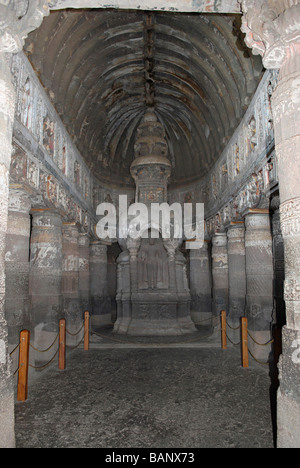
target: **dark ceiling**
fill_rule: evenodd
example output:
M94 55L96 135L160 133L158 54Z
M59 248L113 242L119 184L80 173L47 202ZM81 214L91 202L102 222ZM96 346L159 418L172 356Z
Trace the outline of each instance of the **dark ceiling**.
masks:
M129 170L134 155L133 146L137 127L148 106L154 106L158 118L165 128L169 147L169 156L173 165L172 184L182 184L201 178L215 163L243 115L256 88L262 73L261 58L253 56L243 43L243 38L239 28L240 17L232 15L160 13L119 10L98 10L64 10L52 12L43 22L40 28L28 37L25 49L44 86L48 90L52 101L75 143L91 169L101 180L119 184L133 184Z

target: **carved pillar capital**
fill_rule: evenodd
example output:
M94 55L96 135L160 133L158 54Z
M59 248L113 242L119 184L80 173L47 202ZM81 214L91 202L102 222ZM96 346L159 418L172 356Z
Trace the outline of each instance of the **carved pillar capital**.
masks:
M49 15L49 0L0 0L0 52L12 53L16 53L23 49L24 41L28 34L39 27L44 17Z
M262 56L265 68L270 69L277 69L281 68L291 55L295 55L296 49L300 47L300 5L298 0L239 0L243 13L242 25L241 29L246 34L245 41L248 47L252 48L253 54Z

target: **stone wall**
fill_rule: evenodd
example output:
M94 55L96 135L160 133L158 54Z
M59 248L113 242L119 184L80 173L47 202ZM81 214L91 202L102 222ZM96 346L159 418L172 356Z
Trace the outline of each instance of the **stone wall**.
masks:
M169 190L170 203L177 201L184 202L205 203L205 216L209 233L220 230L221 226L235 219L241 219L241 213L247 208L253 208L268 202L269 197L276 189L278 183L276 154L274 150L274 127L271 106L271 99L278 80L278 72L271 70L266 71L244 116L217 162L207 175L202 178L198 183L183 187Z
M31 339L39 349L46 349L56 335L59 318L66 318L69 332L74 333L80 328L84 311L89 310L96 322L111 321L106 273L107 269L107 248L97 241L95 231L97 205L104 201L118 202L118 190L99 184L74 145L25 55L21 52L13 56L10 69L16 101L13 129L11 159L9 181L8 230L7 228L5 259L7 293L6 298L6 316L8 323L9 350L13 349L18 342L20 329L26 328L31 330ZM96 241L103 252L101 278L93 267L93 246ZM134 195L130 190L127 197L132 200ZM18 290L18 304L15 299L15 290ZM12 367L17 365L15 356ZM102 291L97 291L100 283ZM37 354L34 359L42 359ZM42 357L47 361L48 355Z

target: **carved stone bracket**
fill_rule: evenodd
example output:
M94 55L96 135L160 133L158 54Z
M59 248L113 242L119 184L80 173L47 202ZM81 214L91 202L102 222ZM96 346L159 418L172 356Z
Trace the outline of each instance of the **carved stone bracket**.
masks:
M23 47L25 38L27 37L29 33L39 27L44 17L49 15L49 0L0 0L0 52L13 53L21 51Z
M300 44L300 4L298 0L239 0L243 12L242 27L242 31L246 34L245 41L248 47L252 49L253 54L262 56L265 68L270 69L276 69L281 68L285 60L293 51L295 44Z

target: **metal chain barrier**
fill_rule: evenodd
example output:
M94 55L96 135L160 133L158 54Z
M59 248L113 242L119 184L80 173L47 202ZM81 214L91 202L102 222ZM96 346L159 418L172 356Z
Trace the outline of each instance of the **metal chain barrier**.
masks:
M20 344L20 342L9 354L11 358L15 352L19 350ZM19 370L19 367L16 367L18 368L14 371L13 376L14 377L16 376Z
M253 341L254 343L260 346L266 346L274 342L274 339L270 339L268 342L264 343L263 344L256 341L250 333L248 330L248 336L250 336L250 337Z
M271 339L265 343L261 343L257 342L248 330L248 332L247 330L248 335L255 344L262 347L267 346L273 343L274 343L274 339ZM248 351L251 357L258 363L262 365L269 365L269 362L264 362L257 359L250 350L249 348Z
M18 374L18 401L25 401L27 398L28 384L28 368L30 367L36 370L43 370L53 362L57 355L59 356L59 369L65 370L66 348L77 349L84 341L84 350L89 350L89 338L90 334L98 336L102 339L106 339L123 344L138 344L132 341L132 342L105 335L95 331L90 331L89 320L89 313L85 311L84 318L84 323L76 333L69 332L65 325L65 319L61 319L59 323L59 331L52 343L46 349L40 350L35 347L30 341L30 332L27 330L22 330L20 334L20 343L9 353L11 357L19 350L19 360L18 367L13 375ZM248 354L259 364L268 365L269 363L258 360L249 349L248 344L248 336L256 345L263 346L268 346L275 342L274 337L265 343L258 343L247 329L247 317L241 317L241 325L234 327L227 322L226 311L222 310L220 314L221 322L221 339L222 349L227 349L227 338L233 346L241 345L242 357L242 367L249 367ZM29 363L29 350L30 348L39 353L48 353L58 341L58 345L54 354L48 362L40 366L35 366ZM167 344L161 343L138 343L139 346L154 346L152 344L169 347L175 345L185 344L198 342L206 338L211 337L211 333L208 335L202 335L192 339L178 342L175 341ZM227 327L234 331L241 330L241 339L239 343L234 343L227 334ZM83 336L75 346L67 345L66 340L66 335L74 337L78 336L83 330ZM213 320L211 317L197 322L196 325Z
M265 362L260 360L256 358L250 350L248 344L248 337L252 338L251 339L256 345L266 347L276 342L273 337L265 343L259 343L252 335L248 330L247 321L247 317L241 317L242 324L237 327L232 327L228 322L226 314L226 311L221 311L221 324L222 344L222 348L226 350L227 344L227 338L233 346L242 345L242 353L243 367L248 367L248 353L258 363L262 365L269 365L269 361ZM238 343L234 343L230 338L227 333L227 327L234 331L242 329L241 335L241 339Z
M67 336L68 335L74 337L76 337L84 328L85 324L83 323L81 327L76 333L72 333L66 329ZM81 343L83 342L84 338L84 332L83 335L81 339L78 343L78 344L74 346L68 345L66 343L66 347L70 349L74 349L78 348Z
M59 356L59 369L65 369L66 348L75 349L84 341L84 350L89 350L89 313L86 311L84 315L84 322L80 328L76 333L72 333L65 328L65 320L61 319L59 322L59 331L51 344L45 349L39 349L30 342L30 333L27 329L20 332L20 342L10 353L10 358L19 349L19 361L17 370L13 373L14 377L18 373L18 384L17 397L18 401L24 401L27 399L28 387L28 371L29 367L36 370L42 370L49 366L53 362L57 355ZM57 348L50 360L41 366L35 366L29 362L30 349L34 350L35 352L44 354L50 351L58 343ZM66 334L75 337L80 333L84 330L83 336L75 346L66 345Z
M240 329L241 327L240 325L236 327L232 327L228 322L226 318L226 324L230 330L236 331ZM241 341L240 341L236 343L233 342L228 335L226 331L226 336L228 340L229 340L232 345L237 346L241 344Z
M59 335L58 333L51 345L47 348L43 350L41 350L37 349L30 341L29 345L33 350L37 352L42 354L50 351L54 346L58 339ZM28 366L36 370L40 370L44 369L50 365L54 360L58 353L58 348L55 353L51 359L45 364L41 366L35 366L31 364Z

